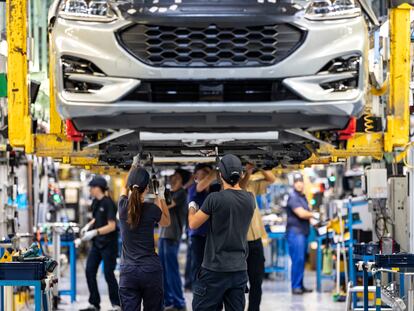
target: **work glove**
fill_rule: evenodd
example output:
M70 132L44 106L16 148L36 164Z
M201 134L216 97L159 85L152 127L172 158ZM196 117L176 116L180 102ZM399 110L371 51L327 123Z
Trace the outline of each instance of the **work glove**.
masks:
M195 211L196 213L199 209L199 205L194 201L191 201L188 205L189 210L192 209L196 210Z
M161 185L158 188L158 193L157 195L158 199L163 200L165 200L165 186Z
M81 228L80 235L83 236L87 233L85 232L88 232L91 226L91 224L89 224L85 225L82 229Z
M98 235L98 233L97 229L92 230L88 231L87 231L81 239L83 242L91 240Z
M321 215L320 214L319 212L313 212L313 216L312 217L316 220L320 220Z
M310 224L313 226L316 226L320 221L320 213L316 212L313 212L313 216L310 220Z
M75 248L77 248L81 245L82 241L79 237L78 239L76 239L74 240Z
M137 168L135 167L139 167L140 161L140 157L141 156L137 155L133 157L132 167Z

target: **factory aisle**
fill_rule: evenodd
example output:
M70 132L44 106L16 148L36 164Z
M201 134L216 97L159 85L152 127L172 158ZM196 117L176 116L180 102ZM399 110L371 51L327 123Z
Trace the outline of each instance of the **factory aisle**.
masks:
M289 289L290 287L288 281L278 280L266 280L263 286L263 301L261 311L343 311L345 307L344 303L333 302L331 293L327 292L321 294L313 293L302 296L292 296ZM77 302L74 304L70 304L70 300L68 296L64 296L60 309L67 311L75 311L88 305L88 291L84 274L84 259L78 262ZM108 297L106 283L101 270L98 275L99 280L98 282L102 300L101 310L104 311L110 308L109 298ZM311 272L307 272L306 277L306 285L311 288L315 288L315 275ZM192 294L186 292L187 310L191 311L191 306ZM69 286L67 278L64 278L61 283L61 288L65 288ZM115 276L119 277L117 271Z

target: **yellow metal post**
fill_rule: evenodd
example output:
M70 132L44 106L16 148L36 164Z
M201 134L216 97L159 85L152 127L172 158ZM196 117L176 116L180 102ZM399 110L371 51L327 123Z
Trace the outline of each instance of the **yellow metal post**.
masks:
M403 147L408 143L409 139L410 114L409 111L409 91L411 76L410 49L410 15L411 5L404 3L397 7L390 9L390 38L391 42L390 76L390 89L389 100L387 110L387 130L384 136L384 152L393 152L395 147Z
M55 56L53 48L53 44L52 40L49 40L49 75L50 97L50 134L64 134L65 131L63 122L58 113L56 107L56 100L55 95L56 97L55 86L55 69L52 64L55 64L55 59L54 61Z
M28 77L27 46L27 0L8 0L6 3L7 23L8 61L7 75L8 79L8 119L9 141L12 146L17 147L25 147L26 153L32 153L34 150L34 139L32 133L32 124L29 106Z

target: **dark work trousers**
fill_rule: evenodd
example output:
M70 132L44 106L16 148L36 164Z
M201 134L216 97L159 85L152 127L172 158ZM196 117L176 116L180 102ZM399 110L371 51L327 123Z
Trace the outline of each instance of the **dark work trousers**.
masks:
M201 268L202 262L203 262L205 246L206 242L206 237L198 235L193 235L195 236L191 236L191 272L193 285Z
M114 274L114 271L116 267L116 260L118 252L117 240L109 243L103 248L99 248L93 245L89 253L86 266L86 277L90 295L88 302L98 308L100 307L100 296L97 283L97 272L102 260L104 264L104 274L108 287L109 297L112 305L120 305L118 290L118 284Z
M307 248L308 247L307 236L295 230L288 230L286 234L289 249L289 253L291 258L292 263L291 268L291 285L292 289L299 289L303 288L303 283L305 264Z
M184 288L187 289L191 290L192 286L191 265L192 260L191 247L191 241L189 236L187 239L187 252L186 256L185 275L185 281Z
M161 311L164 309L163 300L163 281L162 270L154 271L154 269L150 267L144 267L133 265L121 265L120 272L120 286L119 293L121 301L121 307L123 311L141 311L141 303L143 303L144 311Z
M265 262L262 240L258 238L258 240L248 242L249 254L247 260L248 271L249 285L249 298L248 311L260 311L260 306L262 294L262 285L264 276Z
M193 286L193 292L194 294L192 304L193 311L214 311L221 310L223 302L226 311L242 311L245 307L245 293L248 277L246 271L232 272L215 272L202 268L199 273L197 280Z
M171 239L159 238L159 254L161 261L164 273L164 302L166 306L172 306L176 308L181 309L185 307L185 301L183 293L181 277L180 278L178 258L179 242Z

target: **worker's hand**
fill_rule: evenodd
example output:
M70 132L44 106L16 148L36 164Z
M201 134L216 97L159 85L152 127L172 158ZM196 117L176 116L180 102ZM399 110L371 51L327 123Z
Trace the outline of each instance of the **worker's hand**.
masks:
M312 218L319 221L321 216L319 212L313 212L312 214Z
M314 218L312 218L309 220L311 225L314 226L315 226L320 222Z
M189 210L194 210L196 213L199 209L199 205L194 201L191 201L188 205Z
M75 239L74 242L76 248L77 248L81 245L82 241L79 237L78 239Z
M320 213L316 212L313 212L312 214L312 218L310 219L310 223L312 226L316 226L320 221Z
M139 154L133 157L132 167L135 168L139 167L140 162L140 158Z
M83 227L80 232L81 237L83 237L86 233L87 232L88 232L91 226L92 225L88 223L88 224Z
M159 200L165 200L165 186L162 185L158 187L158 194L157 196Z
M254 170L255 170L255 166L251 163L247 163L245 167L245 169L246 173L253 174Z
M92 230L88 231L87 231L84 235L81 240L83 241L87 241L91 240L98 235L98 233L97 229Z

